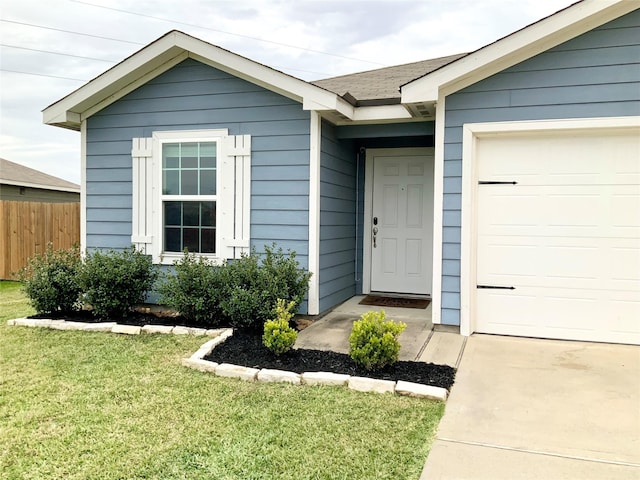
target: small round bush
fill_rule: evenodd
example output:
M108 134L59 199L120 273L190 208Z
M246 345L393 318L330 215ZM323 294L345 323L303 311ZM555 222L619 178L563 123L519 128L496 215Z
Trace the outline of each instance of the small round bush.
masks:
M81 305L79 300L81 289L78 280L78 275L81 265L80 251L77 247L65 250L54 250L50 243L43 254L38 254L30 258L26 266L18 272L17 277L23 284L23 288L30 300L31 305L39 313L68 313L79 309Z
M274 307L278 298L292 301L299 306L308 290L308 282L311 275L300 267L296 259L296 253L290 250L286 255L280 247L277 251L274 244L264 246L265 251L264 255L258 255L254 248L249 255L243 254L240 259L236 259L228 263L222 270L224 293L221 303L223 312L233 326L244 329L262 331L265 322L274 317L275 313Z
M263 344L275 354L279 355L288 351L292 348L297 338L297 331L290 327L289 322L294 315L292 312L296 305L292 300L288 305L284 299L278 299L276 307L276 319L268 320L264 325Z
M360 320L355 321L349 338L350 346L350 356L357 364L369 370L379 369L397 362L399 354L400 346L398 339L399 334L406 328L406 324L386 319L386 313L382 310L379 312L371 311L363 314Z
M188 320L208 326L215 326L222 322L224 317L219 303L223 297L223 288L221 270L226 267L215 265L204 257L198 256L185 251L184 257L174 263L173 272L164 275L164 281L159 285L160 302L176 310Z
M96 251L87 254L79 276L79 282L85 295L85 299L93 308L94 315L100 318L121 318L126 316L136 304L142 303L153 286L158 274L157 270L152 264L151 257L144 255L132 247L119 251L110 250L107 252Z

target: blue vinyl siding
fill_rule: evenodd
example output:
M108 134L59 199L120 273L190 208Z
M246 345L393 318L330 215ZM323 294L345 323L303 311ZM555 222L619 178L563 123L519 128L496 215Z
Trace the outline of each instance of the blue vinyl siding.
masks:
M356 163L351 142L337 139L336 128L323 120L322 127L320 171L320 253L319 275L320 312L325 311L353 296L356 292L355 267L356 243Z
M264 244L274 242L283 248L295 250L301 266L308 269L308 213L310 116L299 103L189 58L89 118L87 122L87 248L123 248L131 244L132 198L132 178L131 139L135 137L150 137L154 131L227 128L232 135L247 134L252 135L251 243L260 253Z
M457 325L460 321L460 248L462 145L462 127L464 123L640 115L640 9L584 34L447 97L446 102L443 229L442 324Z

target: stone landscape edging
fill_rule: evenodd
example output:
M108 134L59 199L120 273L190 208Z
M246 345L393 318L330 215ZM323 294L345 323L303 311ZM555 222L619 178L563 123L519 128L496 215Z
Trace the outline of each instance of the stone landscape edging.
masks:
M433 399L445 402L448 396L448 390L440 387L410 382L385 380L339 374L331 372L305 372L301 374L289 371L270 369L259 369L224 363L220 364L203 359L217 346L233 335L233 328L208 329L166 325L153 325L135 326L110 322L100 322L94 323L47 319L19 318L7 321L7 326L20 326L82 331L103 332L129 335L154 334L199 335L212 337L188 358L182 360L183 366L224 377L238 378L247 381L266 383L278 382L299 385L345 386L355 391L377 393L390 393L405 396Z
M222 335L227 331L233 331L229 328L211 329L166 325L159 325L149 324L142 326L136 326L124 324L119 324L116 322L80 322L41 318L42 319L22 318L7 321L7 326L20 326L46 328L61 330L69 330L99 332L133 335L161 333L164 334L187 335L198 335L215 337L214 340Z
M311 385L344 386L356 391L378 393L390 393L405 396L433 399L445 402L448 396L448 390L440 387L403 381L395 381L353 376L328 372L305 372L301 374L289 371L270 369L260 369L225 363L212 362L204 359L218 345L234 334L231 328L223 333L202 345L192 356L182 359L182 365L186 367L209 373L213 373L218 376L236 378L247 381L255 381L263 383L277 382L298 385L304 384Z

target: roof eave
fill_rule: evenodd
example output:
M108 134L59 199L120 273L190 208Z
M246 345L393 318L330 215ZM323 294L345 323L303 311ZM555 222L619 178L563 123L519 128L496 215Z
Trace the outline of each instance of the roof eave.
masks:
M76 187L71 187L48 185L18 181L7 179L0 179L0 184L21 187L32 188L46 190L59 191L69 193L75 193L80 194L81 190L79 185L76 189Z
M567 41L608 22L637 9L637 3L623 0L584 0L501 39L401 87L402 103L407 105L438 102L438 96L451 94L514 65Z

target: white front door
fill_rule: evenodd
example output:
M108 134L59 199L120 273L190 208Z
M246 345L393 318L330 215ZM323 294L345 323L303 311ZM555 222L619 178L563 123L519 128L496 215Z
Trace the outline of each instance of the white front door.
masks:
M434 162L432 150L424 149L390 149L368 151L368 169L372 169L372 188L368 190L372 196L370 216L367 220L368 234L371 256L370 291L427 295L431 294L432 278L433 218L433 170Z

